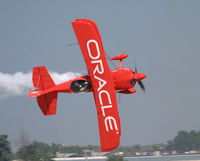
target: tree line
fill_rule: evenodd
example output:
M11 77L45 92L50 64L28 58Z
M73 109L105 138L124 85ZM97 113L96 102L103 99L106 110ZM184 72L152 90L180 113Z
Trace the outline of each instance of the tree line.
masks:
M37 160L50 161L52 157L53 158L56 157L56 152L65 153L77 153L81 155L84 155L84 151L85 149L89 150L93 150L97 152L100 152L100 147L91 145L85 146L66 146L61 144L57 144L53 143L50 145L46 143L36 141L23 143L21 145L16 153L12 153L10 143L8 140L8 136L6 135L0 135L0 161L9 161L13 159L20 159L26 161L39 161ZM164 143L145 146L140 145L128 146L120 146L112 152L115 153L121 151L119 152L124 152L125 157L126 156L132 156L136 152L147 152L151 153L155 151L166 152L177 151L177 153L183 153L187 151L196 150L200 150L200 131L195 131L193 130L188 132L186 131L179 131L177 135L171 140L169 140L165 145Z
M153 152L158 151L162 152L160 153L165 153L165 152L169 154L174 151L175 151L179 154L184 154L182 153L188 152L194 150L200 151L200 131L197 131L193 130L188 132L183 130L181 131L179 131L177 135L171 140L170 140L165 144L163 143L155 144L144 146L137 144L139 145L129 146L120 146L114 151L123 151L126 157L127 156L131 156L136 152L146 152L150 154Z

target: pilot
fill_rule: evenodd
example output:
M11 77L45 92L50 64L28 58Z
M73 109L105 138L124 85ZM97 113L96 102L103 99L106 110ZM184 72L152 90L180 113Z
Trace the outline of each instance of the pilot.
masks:
M89 82L85 81L85 82L77 85L79 89L80 93L81 92L88 90L87 87L88 89Z

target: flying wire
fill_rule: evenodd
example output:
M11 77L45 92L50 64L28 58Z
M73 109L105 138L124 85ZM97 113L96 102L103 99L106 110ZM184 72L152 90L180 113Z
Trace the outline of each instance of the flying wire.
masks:
M71 43L69 44L64 45L66 46L74 46L79 44L77 43Z

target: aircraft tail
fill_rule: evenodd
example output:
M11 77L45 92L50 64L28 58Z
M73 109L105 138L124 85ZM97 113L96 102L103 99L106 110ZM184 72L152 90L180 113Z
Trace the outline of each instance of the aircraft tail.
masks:
M44 115L54 115L56 114L57 104L57 92L53 92L49 93L42 95L38 97L37 96L37 101L40 108Z
M45 66L40 66L38 67L34 67L33 70L33 76L32 78L34 87L40 90L43 90L54 87L55 85L55 84L48 72Z
M33 76L32 78L34 87L38 89L29 92L29 97L37 97L37 101L40 108L44 115L51 115L56 114L57 98L57 92L48 92L50 93L45 92L45 90L51 88L55 86L55 84L48 72L45 66L41 66L37 67L34 67L33 70Z

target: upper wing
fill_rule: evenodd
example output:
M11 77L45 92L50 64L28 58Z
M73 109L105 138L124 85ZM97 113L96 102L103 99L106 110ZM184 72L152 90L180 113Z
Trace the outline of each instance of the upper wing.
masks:
M119 144L121 132L120 125L120 121L118 113L117 105L116 96L114 85L109 67L107 63L106 58L101 39L98 29L96 25L93 21L86 19L79 19L72 23L72 25L74 30L86 64L88 70L89 76L90 74L93 90L97 111L99 127L101 146L101 151L109 151L116 148Z

